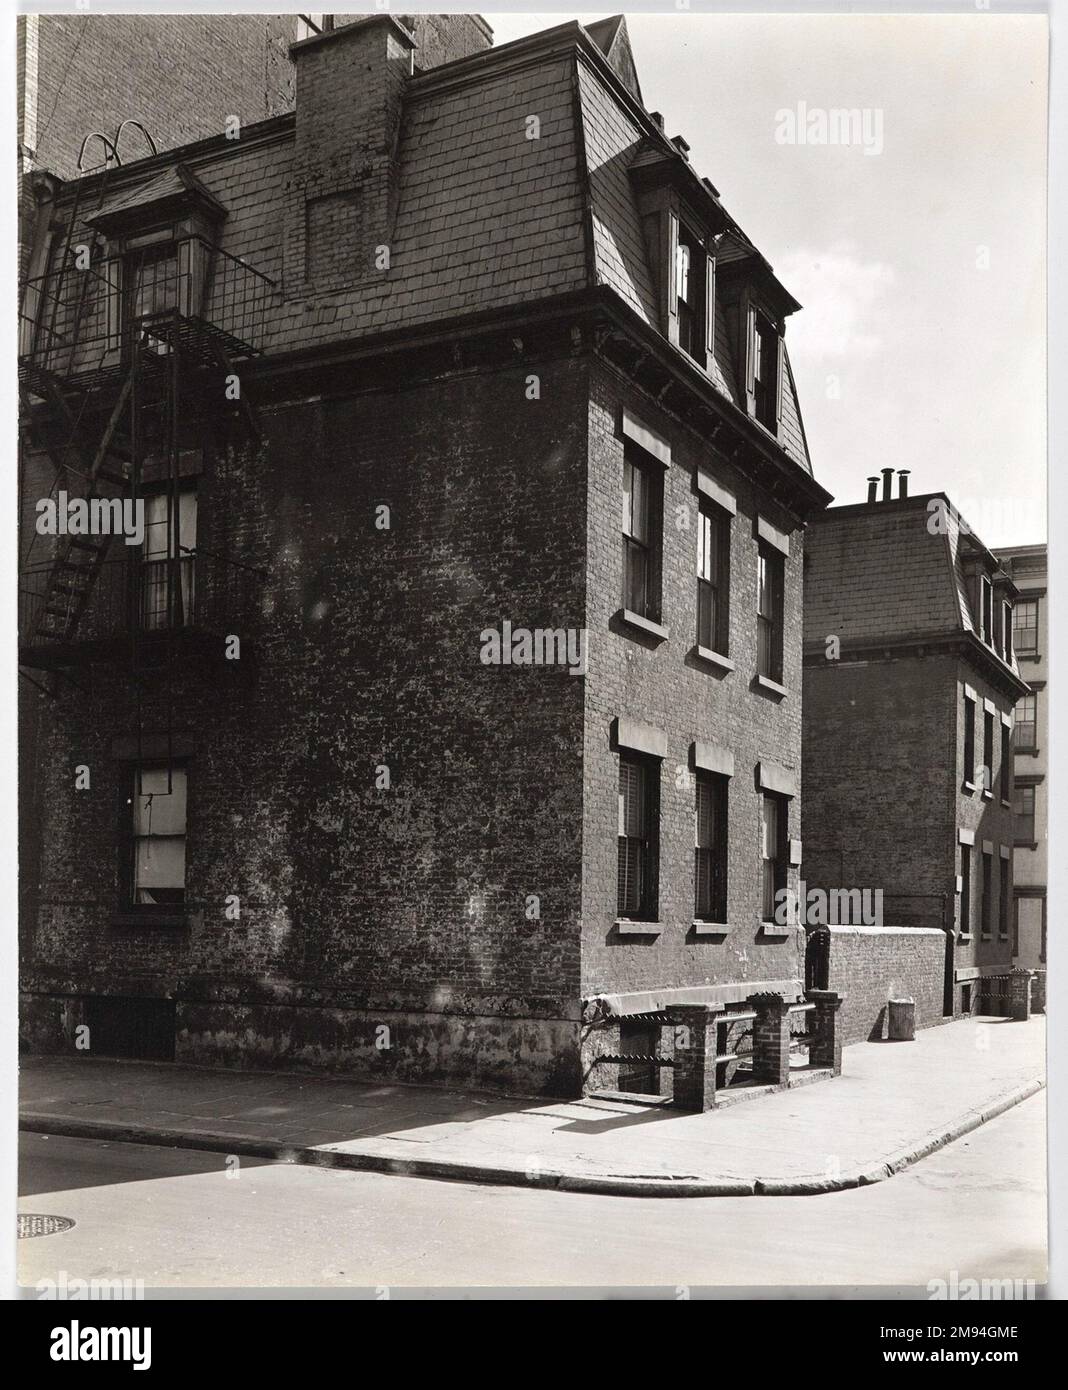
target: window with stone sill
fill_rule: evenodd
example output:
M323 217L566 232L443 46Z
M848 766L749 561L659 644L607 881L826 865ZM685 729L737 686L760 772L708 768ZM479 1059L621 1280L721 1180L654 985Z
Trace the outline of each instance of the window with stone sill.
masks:
M971 849L969 845L962 844L960 848L961 864L961 882L959 916L959 932L962 937L969 937L971 933Z
M702 770L696 773L695 832L695 895L694 918L698 922L727 923L727 868L728 858L727 791L728 781L726 777Z
M622 752L619 758L617 856L617 916L621 919L655 922L657 915L657 867L660 765L658 760Z
M963 782L969 786L974 786L975 780L975 742L976 702L971 696L964 694L964 763Z
M661 501L663 482L661 469L643 461L640 449L627 443L624 457L622 499L622 535L623 609L654 622L660 621Z
M1038 652L1038 616L1039 600L1035 599L1022 600L1015 602L1013 613L1012 643L1016 653L1032 655Z
M697 645L727 657L729 644L730 518L730 514L709 499L702 497L699 504L697 527Z
M131 772L131 793L128 803L128 820L122 880L124 907L135 912L171 912L182 909L186 901L187 770L184 766L157 764L139 764Z
M783 642L785 565L783 556L777 549L762 542L758 552L758 656L757 671L759 675L781 685L783 677Z

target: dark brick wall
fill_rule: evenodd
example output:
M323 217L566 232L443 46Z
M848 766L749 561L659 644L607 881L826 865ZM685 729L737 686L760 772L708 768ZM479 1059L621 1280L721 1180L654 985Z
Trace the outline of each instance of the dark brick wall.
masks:
M38 922L28 924L26 981L31 994L158 993L179 998L179 1055L190 1059L337 1065L558 1091L577 1088L583 683L560 669L482 666L479 633L505 619L534 627L582 625L586 369L579 359L541 370L547 405L525 403L523 368L337 400L296 402L265 414L265 455L229 470L216 463L201 490L200 548L221 545L269 570L260 616L246 634L248 662L187 670L174 686L175 728L190 734L188 884L195 906L188 928L115 927L116 830L126 791L111 739L134 728L131 689L115 667L92 667L83 692L60 686L36 752L44 841ZM146 706L146 728L163 727L167 702L162 689ZM395 1034L386 1057L370 1050L376 1024L393 1024ZM73 791L73 767L82 762L93 770L90 791ZM231 892L241 896L241 920L226 921L223 902ZM389 766L391 790L375 789L375 768ZM374 528L379 504L390 507L391 530ZM539 920L525 912L531 894L541 899Z
M887 1024L886 1007L890 999L911 997L915 1002L916 1028L923 1028L942 1022L946 952L945 933L935 928L875 928L833 927L829 929L830 941L828 987L845 997L838 1018L845 1045L885 1037Z
M944 895L952 894L954 869L950 863L955 835L951 768L954 761L956 660L950 656L861 662L840 661L804 667L803 814L803 876L808 887L882 889L888 923L941 926Z
M1011 940L998 937L997 910L999 873L1009 873L1011 917L1011 859L1002 860L999 849L1013 845L1012 813L1000 796L1000 713L1009 711L1012 703L968 663L948 654L805 665L804 715L804 878L808 887L883 889L885 924L936 927L960 921L956 879L960 871L959 829L972 831L972 940L956 939L955 970L987 973L1010 968ZM994 787L991 798L964 788L963 684L977 691L976 762L982 763L983 699L995 702ZM979 929L982 842L993 844L992 939L983 942ZM955 1009L961 1009L959 981L955 985Z
M759 760L771 760L800 773L801 619L802 531L793 530L786 572L785 700L776 701L751 688L756 666L757 543L752 530L756 510L786 530L790 521L709 446L601 366L593 375L590 410L589 533L587 580L590 669L586 682L586 706L582 987L584 996L681 985L796 978L803 973L800 934L791 931L785 939L767 940L760 926L759 802L754 769ZM671 442L673 458L664 482L663 622L671 629L668 640L654 647L609 625L622 602L621 492L624 448L619 425L624 403ZM610 744L611 721L621 715L663 730L669 743L660 778L660 934L657 939L620 938L616 930L618 756ZM694 789L688 770L690 744L697 739L731 748L736 766L729 790L728 936L693 936ZM736 668L723 676L691 657L696 627L696 467L699 462L738 498L731 540L730 657ZM790 803L789 835L801 834L797 799Z

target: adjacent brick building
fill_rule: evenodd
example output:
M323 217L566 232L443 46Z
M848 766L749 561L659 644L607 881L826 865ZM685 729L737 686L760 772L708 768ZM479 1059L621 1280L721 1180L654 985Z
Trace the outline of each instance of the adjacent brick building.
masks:
M1015 714L1014 773L1015 845L1013 854L1015 907L1013 933L1013 962L1024 968L1045 970L1047 950L1047 878L1049 705L1047 688L1049 649L1048 606L1048 557L1045 543L997 551L999 559L1016 583L1019 591L1014 613L1013 641L1021 676L1027 681L1028 691L1017 703Z
M20 655L25 671L22 1017L27 1044L231 1064L323 1067L403 1079L464 1081L561 1094L604 1083L655 1089L658 1068L597 1059L665 1046L664 1009L687 1001L738 1005L755 992L803 997L804 931L773 910L799 866L803 527L830 499L812 476L784 335L797 304L642 97L623 20L564 25L502 47L452 55L472 39L471 17L438 17L416 29L380 15L295 44L296 111L46 190L20 336L24 406ZM140 543L35 533L36 506L63 491L71 498L145 503Z
M884 470L882 497L873 478L867 503L833 507L812 520L806 543L803 779L805 787L803 879L810 889L881 892L881 921L864 924L883 966L864 980L870 1028L881 1027L880 1012L891 992L914 994L921 1024L993 1005L1011 965L1012 859L1014 841L1012 728L1014 706L1025 690L1011 639L1017 587L1007 570L971 531L944 494L907 496L903 469L900 496L891 498L892 470ZM944 975L938 1012L931 984L931 951L902 928L944 932ZM852 981L831 971L833 985L849 993ZM829 949L817 937L813 953Z

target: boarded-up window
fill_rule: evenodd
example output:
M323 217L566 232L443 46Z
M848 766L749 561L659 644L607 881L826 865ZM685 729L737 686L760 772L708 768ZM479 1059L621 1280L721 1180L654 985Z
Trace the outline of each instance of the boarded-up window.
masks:
M366 246L363 231L363 195L359 186L311 199L306 202L305 250L307 278L315 290L351 283L364 277L371 268L369 256L373 248Z

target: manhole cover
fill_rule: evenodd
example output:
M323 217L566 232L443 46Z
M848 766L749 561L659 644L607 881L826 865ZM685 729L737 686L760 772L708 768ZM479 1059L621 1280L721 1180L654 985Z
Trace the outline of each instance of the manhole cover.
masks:
M19 1214L17 1219L18 1223L18 1238L30 1238L68 1231L75 1223L73 1219L53 1215Z

